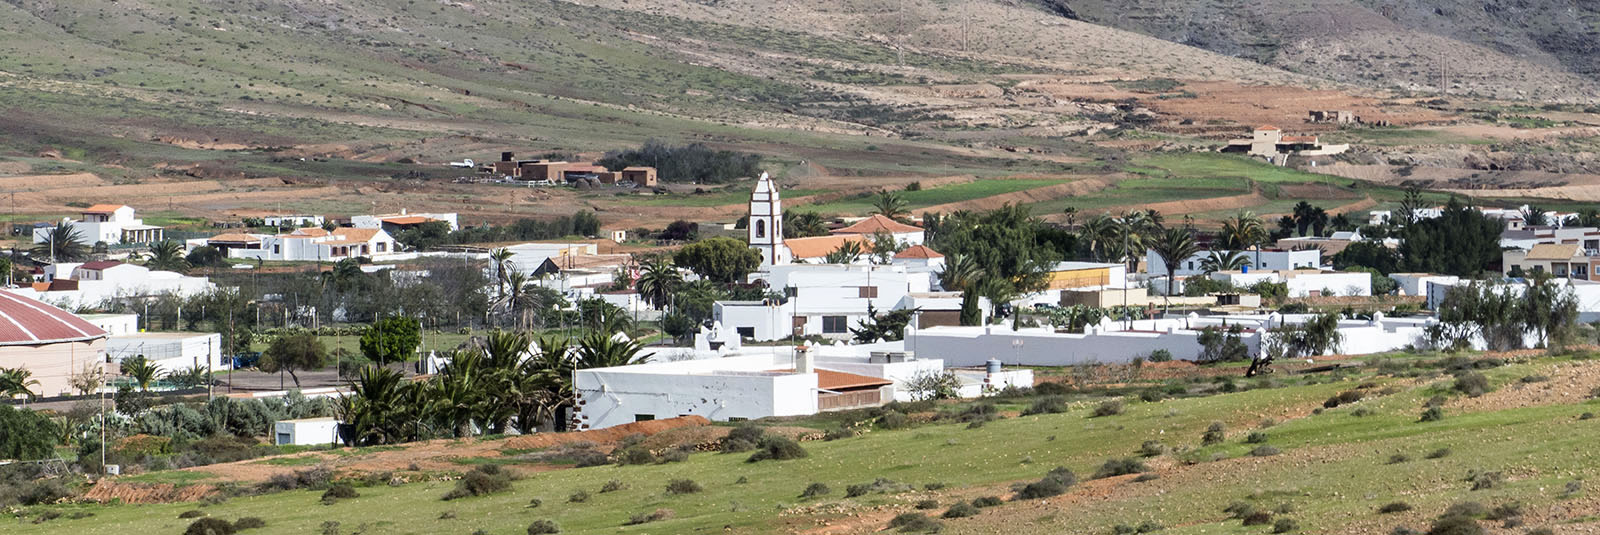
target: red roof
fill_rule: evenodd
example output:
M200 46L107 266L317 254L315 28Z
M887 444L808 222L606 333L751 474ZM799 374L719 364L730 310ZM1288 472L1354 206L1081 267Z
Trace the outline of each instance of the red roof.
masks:
M1255 128L1255 130L1260 131L1278 131L1281 130L1277 127L1269 125L1263 125Z
M1315 143L1319 140L1317 136L1286 136L1281 137L1283 142L1292 143Z
M904 250L894 256L894 258L923 259L943 258L945 256L930 248L923 245L915 245Z
M89 213L95 214L112 213L119 209L125 207L125 205L109 204L97 204L85 209L82 213L91 214Z
M107 337L108 333L77 316L45 303L0 290L0 346L26 345L31 346L66 342L87 341Z
M818 375L818 388L826 390L843 390L885 386L894 382L881 378L838 371L818 368L814 368L814 372ZM782 373L795 373L794 368L771 370Z
M392 217L382 219L382 222L397 225L412 225L430 222L439 220L421 216L403 216L401 217Z
M851 225L833 232L835 234L873 234L879 232L886 232L892 234L899 233L922 232L922 228L898 222L881 214L875 214L870 217Z
M102 260L85 263L79 266L82 269L93 271L97 271L102 270L124 264L119 261Z

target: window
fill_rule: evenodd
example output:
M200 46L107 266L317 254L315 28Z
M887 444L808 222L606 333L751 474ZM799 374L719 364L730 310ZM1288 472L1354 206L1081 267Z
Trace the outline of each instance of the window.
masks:
M848 332L848 324L846 316L823 316L823 334L838 334Z
M741 338L754 338L754 327L737 327L736 330L738 334Z
M386 251L387 242L378 242L376 245L376 250L381 253Z
M757 220L754 228L755 230L755 238L766 238L767 225L765 220Z
M1194 270L1195 268L1195 263L1191 261L1189 261L1187 269L1190 270Z
M281 433L277 433L277 445L288 445L292 444L292 437L290 433L283 433L279 432Z
M277 244L274 244L273 249L273 254L281 254L281 245Z
M858 288L858 298L878 298L878 287L862 286Z
M651 414L635 414L635 421L638 422L646 421L650 421L655 419L655 415Z

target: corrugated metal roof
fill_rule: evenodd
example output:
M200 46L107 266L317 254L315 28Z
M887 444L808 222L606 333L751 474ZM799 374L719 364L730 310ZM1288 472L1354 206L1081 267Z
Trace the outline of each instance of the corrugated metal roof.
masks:
M45 303L0 290L0 346L33 345L43 345L66 342L86 341L107 337L108 333L77 316Z

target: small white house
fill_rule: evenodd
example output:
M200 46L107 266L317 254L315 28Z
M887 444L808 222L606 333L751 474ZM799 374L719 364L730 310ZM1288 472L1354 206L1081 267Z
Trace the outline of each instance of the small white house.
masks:
M324 216L312 215L275 215L263 217L263 222L266 226L279 227L320 227L324 225L325 221Z
M1259 252L1259 262L1257 258L1257 252L1248 250L1237 251L1247 260L1250 271L1280 271L1310 269L1318 269L1321 265L1321 251L1316 249L1300 250L1279 250L1268 249ZM1211 255L1211 251L1201 251L1180 262L1173 275L1179 278L1203 273L1202 262ZM1152 249L1147 251L1146 264L1149 275L1167 275L1167 267L1161 256ZM1228 251L1221 251L1225 256Z
M325 445L335 445L339 443L337 432L339 421L332 417L283 420L275 422L273 435L274 445L314 446Z
M147 225L140 219L136 218L134 209L125 205L107 204L100 204L89 207L82 212L82 220L63 219L88 244L102 243L111 244L134 243L147 243L161 241L164 237L164 228L157 226ZM45 243L53 226L35 227L32 239L33 243Z
M1233 271L1216 272L1210 275L1212 279L1227 282L1236 287L1245 288L1260 282L1282 283L1286 285L1289 297L1349 296L1371 296L1371 274L1364 272L1352 272L1301 270L1288 270L1286 271L1253 271L1249 272Z
M221 370L227 369L231 362L224 355L221 345L221 335L215 333L164 332L136 332L112 335L106 342L106 356L118 363L127 358L141 355L165 373L187 368L197 367Z

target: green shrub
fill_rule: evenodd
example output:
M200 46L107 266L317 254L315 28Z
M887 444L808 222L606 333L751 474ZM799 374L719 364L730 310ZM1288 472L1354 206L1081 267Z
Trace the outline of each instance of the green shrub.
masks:
M1155 363L1172 361L1172 354L1167 349L1156 349L1147 356L1147 361Z
M513 476L510 472L502 469L497 465L490 464L480 466L465 474L462 479L457 481L455 488L443 496L443 500L452 500L461 498L481 496L510 490Z
M1098 479L1123 475L1141 473L1147 471L1146 466L1136 459L1129 458L1107 460L1094 474L1090 479Z
M541 519L533 522L527 527L527 535L546 535L557 534L561 532L559 525L552 520L546 519Z
M1467 501L1469 502L1460 502L1450 505L1440 516L1453 516L1476 517L1482 516L1487 514L1487 509L1480 503Z
M1497 488L1503 486L1505 482L1505 477L1503 473L1498 471L1486 471L1470 470L1465 480L1471 483L1471 490L1481 490Z
M1490 391L1490 384L1488 378L1480 372L1466 372L1457 376L1452 389L1472 397L1478 397Z
M670 519L674 516L674 512L669 509L659 508L650 513L639 513L631 516L625 525L637 525Z
M1501 504L1490 510L1486 517L1491 520L1505 520L1522 516L1523 514L1523 507L1521 503L1513 501Z
M1407 455L1398 453L1391 455L1388 459L1387 464L1399 464L1408 462L1412 459Z
M1291 519L1282 518L1274 521L1272 532L1277 534L1293 532L1299 529L1298 523Z
M620 491L628 488L628 484L616 479L612 479L603 484L599 491L601 493L606 493Z
M1245 440L1246 443L1259 444L1267 442L1268 437L1265 433L1258 431L1252 431L1247 436Z
M1423 411L1423 412L1419 418L1419 422L1433 422L1442 420L1444 417L1444 413L1440 407L1434 406L1436 407L1430 407Z
M1483 535L1486 531L1472 518L1467 516L1447 515L1437 518L1426 533L1428 535Z
M704 490L702 486L692 480L686 479L672 479L666 486L666 492L673 495L698 493Z
M1221 422L1212 422L1202 436L1202 445L1212 445L1219 444L1225 441L1225 425Z
M902 532L924 532L929 533L936 532L942 529L942 525L936 520L928 517L924 514L920 513L911 513L909 512L898 515L889 521L888 528L893 529L897 529Z
M981 508L987 508L1002 505L1004 502L999 496L985 496L972 500L971 504L976 507Z
M1273 517L1272 513L1265 511L1255 511L1250 514L1242 517L1242 525L1247 526L1271 524Z
M1231 503L1223 509L1223 513L1228 513L1230 518L1242 519L1257 512L1255 506L1249 503L1240 501L1236 501Z
M826 484L819 482L813 482L807 486L799 496L802 499L810 498L827 495L831 493L831 489Z
M1121 399L1112 399L1100 403L1092 412L1092 417L1103 417L1117 415L1123 413L1124 405Z
M867 494L880 494L894 492L900 492L912 490L911 485L901 484L889 479L880 477L869 483L848 485L846 489L846 498L852 498L866 495Z
M1435 450L1426 455L1426 458L1431 459L1436 459L1443 458L1449 456L1453 451L1449 448L1442 448Z
M1036 400L1026 409L1020 413L1024 416L1042 414L1056 414L1066 412L1067 408L1064 398L1057 396L1046 396Z
M236 531L232 524L226 521L217 518L203 517L190 524L184 532L184 535L233 535Z
M637 445L634 445L622 448L613 453L616 464L620 466L652 464L656 462L656 458L647 448Z
M966 502L958 502L947 509L941 516L942 518L949 519L970 517L979 514L980 510L977 506Z
M766 460L789 460L803 458L808 456L808 452L795 441L786 437L775 435L769 435L761 438L756 451L746 462L758 462Z
M933 499L923 499L914 504L914 508L920 510L929 510L938 508L940 505L938 501Z
M731 430L721 443L720 451L727 453L743 452L755 449L758 443L765 434L765 430L761 427L746 423L738 426Z
M1132 481L1137 482L1147 482L1156 480L1160 478L1158 474L1151 472L1146 472L1133 479Z
M1046 498L1056 496L1064 493L1077 482L1076 477L1071 471L1064 467L1058 467L1048 472L1041 480L1026 485L1016 493L1017 500Z
M1040 383L1036 383L1032 390L1036 395L1065 395L1071 393L1072 389L1068 386L1062 383L1056 382L1044 382Z
M569 503L583 503L588 501L591 497L590 493L585 490L577 490L569 495L568 500Z
M902 413L890 411L884 414L878 418L877 424L881 429L890 430L900 429L909 426L910 420L908 416Z
M1259 457L1274 456L1281 453L1280 449L1270 445L1260 445L1253 449L1248 453L1252 456Z
M241 517L233 523L233 526L236 531L240 530L255 529L261 528L267 525L265 521L258 517Z
M179 514L176 518L183 519L197 518L201 517L206 516L204 512L199 510L188 510Z
M330 486L321 496L321 501L328 505L336 502L341 499L351 499L359 497L359 493L350 484L344 483L337 483Z
M1409 511L1413 509L1411 505L1405 502L1391 502L1378 508L1378 513L1383 514L1389 514Z

